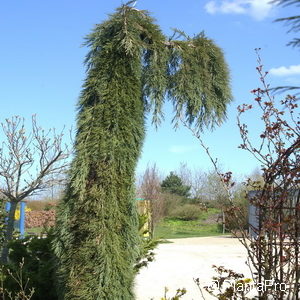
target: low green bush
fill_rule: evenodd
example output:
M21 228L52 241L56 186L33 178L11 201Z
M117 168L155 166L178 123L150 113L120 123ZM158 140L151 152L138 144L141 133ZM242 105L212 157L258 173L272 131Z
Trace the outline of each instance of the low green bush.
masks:
M55 261L51 246L51 242L53 238L52 232L47 232L47 234L44 238L38 237L31 237L29 236L23 239L15 239L10 243L9 264L4 268L10 270L12 273L19 272L21 262L23 262L22 274L23 278L28 279L27 288L30 289L34 289L34 293L31 298L33 300L54 300L58 299L55 287ZM7 291L12 293L12 295L17 295L20 289L19 284L10 276L5 276L4 285Z
M7 265L0 265L0 299L20 300L32 300L33 295L35 292L34 288L28 288L29 278L24 278L23 274L24 260L19 264L19 267L14 270L9 269ZM14 288L13 291L9 291L6 287L6 282L13 282L19 288Z
M28 236L23 239L15 239L8 244L10 249L9 256L9 264L2 267L2 272L0 272L0 279L3 278L3 285L7 294L11 293L14 299L23 299L16 296L20 294L20 282L15 280L10 274L20 273L20 263L22 266L22 278L24 279L25 285L24 289L27 291L35 291L28 299L33 300L57 300L58 296L56 288L56 260L51 246L53 239L53 228L49 228L43 238L40 236ZM139 217L139 228L141 237L140 254L135 265L135 269L137 274L141 268L148 265L154 258L154 254L153 250L157 245L159 241L154 239L149 235L145 236L148 231L142 228L147 221L147 217L143 215ZM0 287L0 300L1 296L1 284Z
M169 217L187 221L193 220L197 220L203 210L200 206L191 204L185 204L181 206L179 206L177 207L170 212Z

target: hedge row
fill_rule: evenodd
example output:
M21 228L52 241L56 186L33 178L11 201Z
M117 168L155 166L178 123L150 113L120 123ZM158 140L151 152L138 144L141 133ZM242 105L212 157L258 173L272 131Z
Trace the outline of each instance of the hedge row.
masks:
M53 226L55 223L55 210L43 210L41 211L32 211L26 212L25 222L25 226L27 229L32 228L48 226Z

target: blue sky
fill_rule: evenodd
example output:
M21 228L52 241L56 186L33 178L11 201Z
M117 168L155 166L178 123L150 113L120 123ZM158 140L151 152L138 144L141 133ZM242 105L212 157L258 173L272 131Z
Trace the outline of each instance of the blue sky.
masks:
M85 35L89 33L95 24L103 21L123 1L117 0L104 1L94 0L77 1L65 0L40 1L36 0L2 1L0 12L1 43L0 52L0 121L17 114L29 119L32 114L36 114L40 124L46 128L53 127L59 130L65 125L68 129L76 124L76 105L85 73L83 61L88 49L81 47ZM140 9L148 9L156 19L166 35L172 35L172 28L178 28L190 35L197 34L202 30L223 49L231 72L231 82L234 101L228 108L228 120L213 132L205 131L202 138L225 170L230 170L239 175L251 173L257 165L250 155L237 148L240 143L239 133L236 124L236 106L252 100L251 90L257 87L259 83L256 71L256 56L254 48L262 48L261 54L266 70L271 70L268 79L273 86L289 84L300 85L300 71L299 50L287 47L286 43L294 37L294 33L286 34L288 28L279 23L273 23L275 18L297 14L295 7L279 8L269 4L267 0L184 0L139 0L136 7ZM165 174L179 167L180 162L185 162L192 168L200 168L205 171L211 168L210 162L194 137L184 128L174 131L170 123L172 116L172 107L167 103L164 107L166 118L157 132L148 122L147 133L142 155L137 168L138 173L144 170L148 163L155 163ZM254 110L246 119L255 140L259 133L258 116Z

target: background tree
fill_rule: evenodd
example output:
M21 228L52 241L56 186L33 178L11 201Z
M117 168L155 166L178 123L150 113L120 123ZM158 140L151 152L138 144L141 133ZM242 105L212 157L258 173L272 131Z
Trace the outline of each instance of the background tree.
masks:
M169 172L171 173L162 181L161 185L162 191L168 193L173 194L187 198L190 196L190 191L191 187L183 184L183 182L181 178L173 172Z
M248 229L248 201L246 197L248 190L244 182L234 179L234 184L231 188L232 196L232 203L228 202L228 193L219 174L223 174L220 166L217 166L218 172L215 170L204 171L196 168L192 169L188 168L186 164L181 164L180 166L179 173L184 182L188 182L191 186L191 190L192 198L189 199L189 203L204 205L209 208L215 208L219 209L223 216L219 215L218 219L219 223L223 222L223 232L228 231L235 228L235 225L226 216L226 209L233 203L243 212L243 228ZM260 169L255 169L247 178L252 187L256 185L258 189L262 185L263 179L259 170Z
M231 100L227 67L221 50L210 40L203 33L192 38L181 36L179 40L168 39L164 36L147 11L141 11L128 4L120 7L108 20L97 26L87 38L86 45L91 48L86 58L87 74L78 105L77 132L75 147L75 156L71 167L69 183L58 213L57 230L55 245L55 251L59 261L60 292L63 299L133 299L134 264L138 254L138 237L136 209L134 201L134 172L141 150L144 137L146 112L153 112L153 122L158 125L162 117L161 109L166 95L173 103L175 110L174 125L178 125L180 117L184 117L189 124L193 124L197 130L221 124L225 117L226 106Z
M224 188L219 176L218 175L215 171L207 171L209 172L204 172L203 180L202 181L202 185L199 192L198 193L203 202L205 202L208 206L209 207L216 207L220 208L224 207L225 203L227 203L227 194L225 189L224 191Z
M180 164L178 170L174 173L178 174L184 185L192 187L191 188L191 193L194 197L195 181L195 177L197 177L196 170L191 170L186 162L180 162Z
M20 202L28 197L44 191L53 185L61 182L61 178L60 174L66 171L67 166L67 162L66 158L68 157L66 149L63 145L62 140L63 134L57 134L52 130L46 132L37 125L35 116L32 118L31 131L28 135L25 130L24 119L16 116L1 123L2 130L4 135L4 140L0 148L0 181L1 179L0 189L1 201L11 203L8 215L7 226L5 227L4 240L2 247L1 262L7 264L8 252L8 243L12 238L14 227L14 219L17 206Z
M161 220L164 215L165 208L165 204L161 192L161 176L156 164L151 165L153 166L148 166L142 176L138 188L138 194L143 198L150 201L151 209L151 232L153 233L156 224Z

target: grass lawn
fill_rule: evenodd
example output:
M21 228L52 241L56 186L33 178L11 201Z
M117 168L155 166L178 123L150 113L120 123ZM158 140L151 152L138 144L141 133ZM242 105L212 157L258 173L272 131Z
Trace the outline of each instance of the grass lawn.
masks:
M38 227L34 228L30 228L25 230L25 235L35 234L38 235L42 233L43 232L43 228L41 227Z
M219 213L219 209L210 208L206 211L203 211L199 216L198 220L188 221L179 220L177 219L167 218L161 221L156 227L154 234L154 238L167 239L180 238L195 237L199 237L214 236L221 235L222 233L221 227L213 220L210 223L210 219L216 219L212 217ZM26 229L25 234L35 234L40 235L44 228L29 228L31 229Z
M208 209L207 212L202 212L197 220L187 221L179 220L177 219L167 218L160 222L157 226L154 233L154 237L164 239L195 237L200 237L221 235L222 231L219 225L214 222L207 222L208 219L220 212L216 209Z

